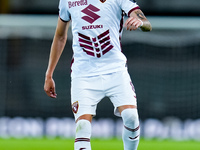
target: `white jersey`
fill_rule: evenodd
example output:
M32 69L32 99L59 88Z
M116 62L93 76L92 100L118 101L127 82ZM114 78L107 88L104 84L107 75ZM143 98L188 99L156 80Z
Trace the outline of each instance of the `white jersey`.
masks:
M139 8L137 4L132 0L60 0L59 9L59 13L61 20L66 21L72 21L73 46L73 50L72 75L71 73L72 78L76 77L93 76L101 74L106 74L119 71L126 69L126 57L122 52L120 40L123 26L123 16L125 12L128 15L134 10Z

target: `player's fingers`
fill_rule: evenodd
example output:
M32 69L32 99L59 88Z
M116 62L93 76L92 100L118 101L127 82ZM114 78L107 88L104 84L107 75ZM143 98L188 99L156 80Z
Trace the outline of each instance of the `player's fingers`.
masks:
M143 25L143 22L139 19L131 17L130 18L129 17L125 23L126 29L132 31L130 30L135 30L139 28L139 27Z
M50 90L46 89L44 89L45 92L49 97L51 94Z
M138 28L134 25L132 24L128 26L127 29L127 30L132 31L132 30L136 30Z
M129 17L126 21L124 25L125 25L126 28L127 26L127 24L131 21L132 17Z
M131 26L133 18L131 17L127 19L125 23L125 26L127 30L129 30Z
M143 26L143 21L139 19L138 19L134 22L134 26L137 28L138 28L142 26Z
M53 87L51 88L50 97L55 98L57 97L56 90L55 92L55 87Z
M56 98L57 96L55 89L55 84L53 79L49 79L47 78L45 79L44 90L48 96L52 98Z
M52 93L48 96L52 98L57 98L57 94L53 93Z
M128 30L132 30L134 27L130 21L127 25L126 29Z
M135 21L135 26L138 28L143 25L143 22L142 21L138 19L136 23Z
M130 30L136 30L137 29L136 24L137 26L137 19L132 17L130 18L129 19L126 23L127 30L128 30L132 31Z
M55 92L55 88L53 91L52 88L50 88L44 87L44 90L47 95L52 98L56 98L57 96L57 94Z

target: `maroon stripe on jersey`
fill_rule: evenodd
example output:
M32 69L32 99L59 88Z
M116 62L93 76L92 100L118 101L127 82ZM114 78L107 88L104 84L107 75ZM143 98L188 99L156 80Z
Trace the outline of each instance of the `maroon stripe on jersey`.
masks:
M92 38L93 42L96 42L96 38Z
M105 36L109 34L109 30L106 31L98 36L98 39L100 39Z
M83 48L83 51L87 53L87 54L91 56L95 56L93 52L86 50Z
M87 49L92 50L93 50L93 47L83 44L80 43L80 46Z
M103 55L112 49L114 46L111 45L101 53L103 53Z
M135 132L139 130L140 126L136 127L138 128L133 129L129 128L125 126L124 126L126 129L132 132Z
M85 39L90 40L90 37L84 35L80 33L78 33L79 36Z
M74 58L72 58L71 63L71 69L74 62ZM72 73L72 68L71 71Z
M122 11L122 13L120 23L120 28L119 32L120 34L123 28L124 18L123 19L124 15L124 11Z
M121 36L119 36L120 45L121 51L122 53L123 50L122 49Z
M80 141L90 142L90 139L88 138L77 138L76 137L75 142L82 142Z
M109 41L105 43L101 46L101 49L103 49L107 46L110 45L110 41Z
M105 41L110 40L110 36L108 36L99 41L100 44L104 43Z
M98 47L99 44L98 43L94 43L95 47Z
M140 7L138 6L132 9L128 12L128 17L130 17L131 12L132 12L137 9L140 9Z
M98 59L99 58L101 57L101 54L96 54Z
M96 52L99 52L101 50L99 48L95 48Z
M84 40L84 39L79 38L79 42L81 42L92 46L92 42Z

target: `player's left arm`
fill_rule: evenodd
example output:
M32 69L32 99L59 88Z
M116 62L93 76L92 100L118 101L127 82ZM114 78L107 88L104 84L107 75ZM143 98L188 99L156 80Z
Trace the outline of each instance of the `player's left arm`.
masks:
M125 23L125 28L126 26L127 30L135 30L139 28L141 28L142 31L151 31L152 29L151 23L148 20L145 16L143 12L139 9L135 9L137 10L132 11L130 14L129 18L127 19Z

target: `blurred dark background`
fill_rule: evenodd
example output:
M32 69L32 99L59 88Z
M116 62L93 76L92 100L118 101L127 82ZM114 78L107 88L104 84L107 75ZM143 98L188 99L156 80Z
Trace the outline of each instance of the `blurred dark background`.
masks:
M134 34L125 31L122 42L123 52L127 56L128 60L129 71L136 89L138 101L138 106L141 119L152 118L156 118L161 119L170 116L177 117L184 120L190 118L196 119L200 117L200 28L198 27L200 11L200 0L194 0L186 1L180 0L138 0L138 3L146 16L152 20L153 30L151 33L144 33L135 30ZM0 0L0 96L0 116L7 116L12 117L16 116L29 117L40 117L45 118L52 117L73 117L71 109L70 96L70 65L72 54L71 44L72 40L70 33L65 49L54 74L58 98L54 99L48 98L43 90L44 79L48 61L49 53L56 23L56 19L52 19L53 24L49 24L47 20L52 20L46 16L52 16L57 19L58 12L58 0ZM113 114L113 106L106 97L98 106L96 118L107 117L116 119ZM164 23L159 20L163 17L179 17L171 21L176 24L170 27L171 23L166 20ZM197 19L196 27L191 27ZM196 20L190 23L190 17ZM24 20L19 15L26 16ZM179 27L185 24L187 24L183 27Z
M163 15L168 16L199 16L200 14L200 8L199 10L200 5L200 1L198 0L188 0L190 1L182 0L136 0L137 2L145 13L146 15L150 15L163 16ZM59 0L50 0L52 1L46 0L0 0L0 11L1 13L22 14L57 14L58 12L58 6Z

